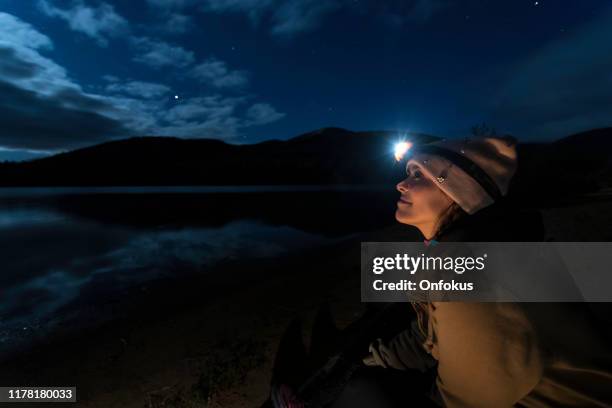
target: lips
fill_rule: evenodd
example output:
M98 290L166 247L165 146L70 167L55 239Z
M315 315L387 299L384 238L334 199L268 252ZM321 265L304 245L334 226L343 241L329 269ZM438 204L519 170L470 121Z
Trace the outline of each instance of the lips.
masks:
M411 203L405 199L401 197L400 197L398 201L398 204L403 204L410 205L413 203Z

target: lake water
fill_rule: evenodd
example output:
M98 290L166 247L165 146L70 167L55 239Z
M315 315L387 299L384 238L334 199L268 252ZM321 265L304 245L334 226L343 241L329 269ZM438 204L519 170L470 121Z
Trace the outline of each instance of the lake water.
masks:
M195 275L202 275L221 262L236 259L269 258L339 241L359 232L380 227L391 221L396 197L393 188L340 186L334 188L278 186L231 187L52 188L0 189L0 249L2 256L0 319L0 354L43 338L87 308L113 301L131 288L158 279L188 280Z

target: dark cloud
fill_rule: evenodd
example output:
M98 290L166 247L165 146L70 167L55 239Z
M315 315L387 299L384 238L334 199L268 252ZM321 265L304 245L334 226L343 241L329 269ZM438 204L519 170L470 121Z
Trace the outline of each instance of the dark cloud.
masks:
M5 47L0 45L0 77L4 78L19 79L31 78L36 75L39 70L39 66L32 62L19 59L15 50L11 48Z
M79 85L69 78L65 69L50 59L42 55L41 51L53 49L53 44L50 39L27 23L7 13L0 13L0 47L0 146L6 154L15 156L14 149L37 151L59 150L86 145L128 133L127 129L118 121L102 113L111 112L116 108L102 97L85 93Z
M52 40L27 23L9 14L0 12L0 158L31 158L38 154L75 148L133 135L162 135L169 136L231 138L237 137L241 129L272 122L285 116L266 103L255 104L249 110L237 111L239 107L250 97L216 95L170 98L171 87L163 83L120 78L112 75L103 76L106 85L92 87L97 93L88 92L68 74L67 70L43 53L54 48ZM180 46L147 37L132 37L130 44L135 52L133 59L156 69L169 66L182 69L186 76L196 75L199 80L215 88L239 88L249 82L246 71L227 68L225 62L211 57L193 69L194 53ZM46 10L63 18L75 14L82 23L96 14L85 9L84 3L77 1L71 9ZM99 35L110 35L110 22L123 20L117 15L90 33L93 39ZM115 10L102 4L97 12ZM40 7L52 7L48 0Z
M97 113L86 110L90 106L84 106L82 110L77 107L79 101L89 103L78 98L73 101L74 108L63 107L65 95L58 95L54 97L45 97L34 92L19 88L6 82L0 81L0 145L13 148L21 148L37 150L58 150L83 146L101 142L113 137L126 135L130 132L119 122Z

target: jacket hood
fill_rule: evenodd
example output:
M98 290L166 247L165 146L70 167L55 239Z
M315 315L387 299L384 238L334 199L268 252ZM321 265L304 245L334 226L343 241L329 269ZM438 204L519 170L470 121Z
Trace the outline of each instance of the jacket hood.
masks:
M457 242L533 242L544 241L545 231L542 216L538 210L530 209L521 209L509 203L505 198L471 215L467 215L456 221L436 239L440 241Z

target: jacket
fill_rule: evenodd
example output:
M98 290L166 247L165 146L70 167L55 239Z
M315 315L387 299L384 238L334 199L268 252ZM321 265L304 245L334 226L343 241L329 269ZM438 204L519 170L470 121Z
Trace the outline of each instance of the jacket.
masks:
M370 346L371 356L364 361L368 364L404 370L413 369L424 371L434 368L437 372L432 398L444 407L599 407L612 406L612 354L605 331L586 303L512 303L424 302L413 304L418 317L406 330L386 343L379 339ZM541 216L536 211L518 211L501 201L459 221L437 239L441 241L489 242L510 241L543 241L544 231Z

